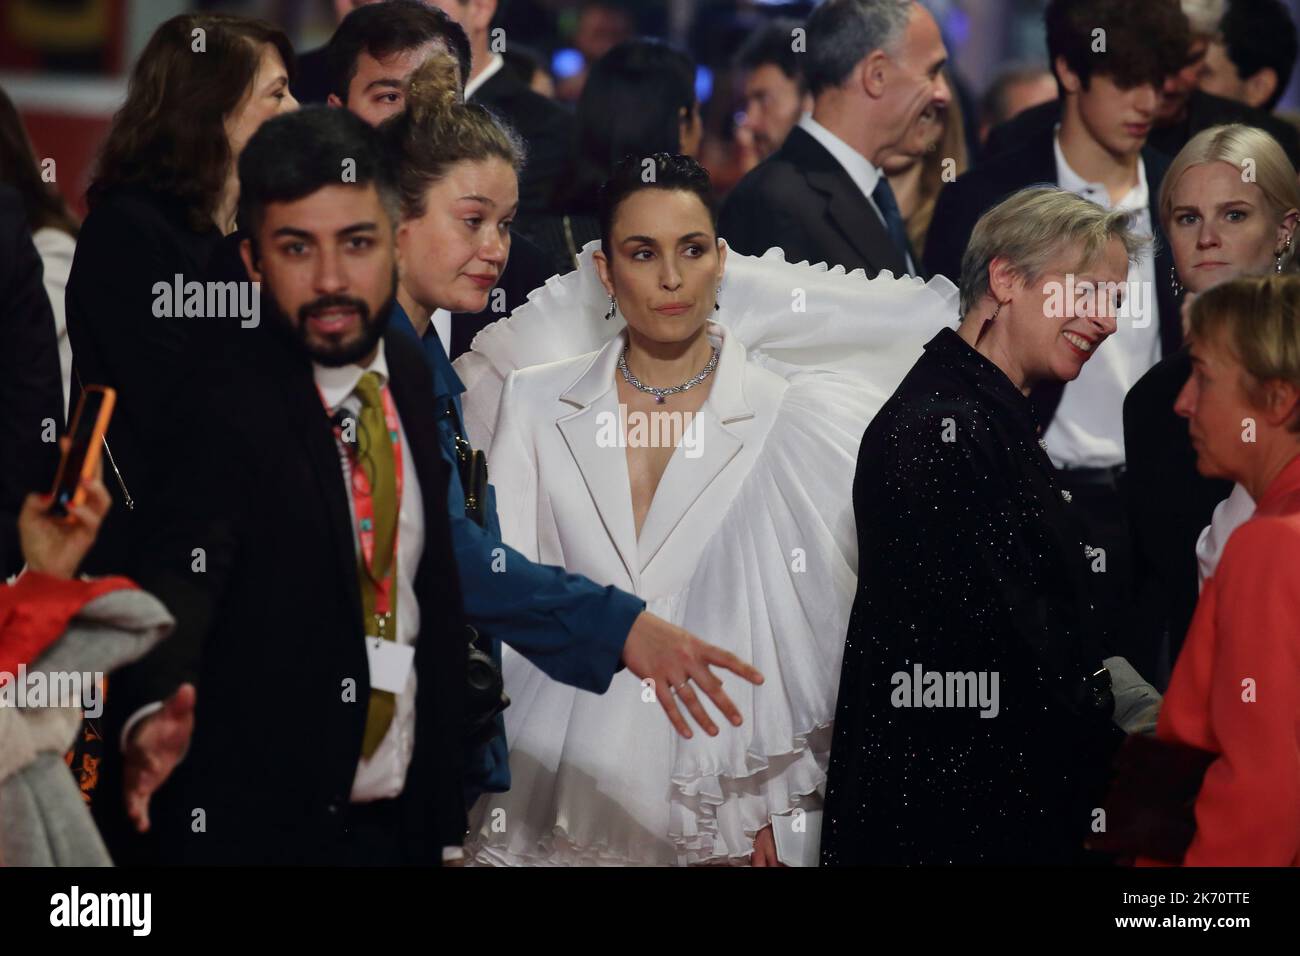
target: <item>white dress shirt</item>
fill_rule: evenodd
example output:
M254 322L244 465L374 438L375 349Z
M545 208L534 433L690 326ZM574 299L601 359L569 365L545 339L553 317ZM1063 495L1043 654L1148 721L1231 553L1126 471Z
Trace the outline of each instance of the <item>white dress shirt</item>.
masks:
M399 418L403 480L399 504L396 576L396 642L414 646L420 627L420 611L413 584L417 566L424 548L424 518L421 494L415 467ZM371 758L360 758L351 793L353 803L396 797L402 791L414 744L416 675L413 667L405 688L397 697L393 721ZM385 388L388 380L388 370L382 341L377 354L367 369L355 364L337 368L329 368L313 363L313 376L332 415L340 406L354 413L361 409L361 400L353 391L366 370L377 372ZM351 480L351 462L343 444L337 441L352 522L351 526L359 560L360 544L357 535ZM366 702L358 700L358 706L366 707Z
M887 227L883 216L872 195L883 173L867 158L824 126L817 122L810 111L802 115L798 125L821 144L844 169L862 193L882 224ZM918 273L910 254L904 253L909 269L914 276Z
M1078 378L1066 385L1059 405L1044 435L1049 456L1057 467L1113 467L1125 461L1122 407L1127 391L1161 358L1154 253L1150 247L1137 263L1129 263L1127 300L1117 321L1117 329L1085 364ZM1113 207L1105 185L1085 180L1070 167L1059 145L1059 125L1054 142L1058 186L1109 209ZM1132 212L1135 232L1151 236L1150 198L1144 162L1138 158L1138 183L1113 208Z
M32 236L33 243L42 261L45 289L50 302L57 336L63 388L63 409L66 416L69 402L72 359L71 345L67 332L65 306L65 292L75 252L76 240L61 229L48 227L37 230Z
M431 316L430 321L443 347L444 351L450 357L452 353L451 348L452 313L445 309L435 309Z
M478 75L465 84L464 98L467 102L485 83L504 67L504 60L501 54L493 53L487 67Z
M1255 502L1243 485L1236 483L1229 496L1215 507L1210 524L1203 529L1196 544L1196 553L1198 565L1198 591L1203 588L1204 582L1214 576L1219 562L1231 534L1255 514Z

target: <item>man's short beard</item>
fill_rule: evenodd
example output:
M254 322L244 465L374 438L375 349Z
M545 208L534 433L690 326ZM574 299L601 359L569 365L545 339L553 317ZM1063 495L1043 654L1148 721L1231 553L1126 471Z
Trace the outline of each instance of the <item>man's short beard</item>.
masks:
M339 297L358 307L362 334L354 341L334 348L322 348L312 342L307 332L306 307L300 308L297 325L290 321L279 305L273 290L263 281L264 304L269 305L272 317L294 342L313 362L326 367L342 367L356 363L372 353L386 332L395 305L398 273L394 266L392 292L372 317L366 302L350 297ZM308 305L316 305L323 300Z

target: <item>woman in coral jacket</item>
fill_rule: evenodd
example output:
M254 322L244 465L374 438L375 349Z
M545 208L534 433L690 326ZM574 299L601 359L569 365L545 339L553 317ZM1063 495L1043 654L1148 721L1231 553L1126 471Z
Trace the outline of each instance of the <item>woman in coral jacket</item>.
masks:
M1174 669L1157 728L1158 738L1197 747L1217 755L1205 774L1195 805L1196 831L1183 859L1184 866L1300 865L1300 277L1279 275L1233 280L1201 294L1191 308L1189 336L1193 371L1174 408L1187 419L1201 474L1240 482L1257 502L1256 514L1230 536L1215 574L1205 582L1185 645Z

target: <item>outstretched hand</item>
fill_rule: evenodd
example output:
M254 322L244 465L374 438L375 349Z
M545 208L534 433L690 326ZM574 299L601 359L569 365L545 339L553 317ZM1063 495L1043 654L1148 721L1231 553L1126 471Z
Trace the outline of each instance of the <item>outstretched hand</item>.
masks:
M718 734L718 729L705 710L695 690L699 688L734 726L743 723L738 709L722 689L722 681L710 670L710 664L722 667L755 684L763 683L764 678L756 669L730 653L700 640L689 632L647 612L642 612L636 619L624 647L622 658L628 669L639 678L652 681L656 696L672 724L681 736L688 738L694 736L690 726L677 707L678 699L710 737Z
M186 754L193 733L196 690L193 684L184 683L165 702L161 710L145 718L133 730L125 752L124 789L128 816L140 832L147 832L150 827L148 810L151 796L167 779Z

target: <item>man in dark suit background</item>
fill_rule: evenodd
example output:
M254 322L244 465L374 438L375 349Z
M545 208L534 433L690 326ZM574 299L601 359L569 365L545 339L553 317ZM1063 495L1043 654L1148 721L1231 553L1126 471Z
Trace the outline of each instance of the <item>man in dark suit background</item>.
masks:
M1287 7L1281 0L1228 0L1227 11L1218 26L1218 34L1209 44L1198 78L1198 85L1201 90L1271 113L1289 87L1300 44L1295 24Z
M802 25L801 21L789 18L780 18L768 22L749 36L732 61L743 75L744 112L736 133L739 141L742 129L749 142L748 148L761 161L779 149L804 113L811 112L814 104L802 72L802 54L793 50L795 33Z
M59 462L58 438L64 431L63 391L54 318L44 287L42 262L33 244L24 205L18 192L0 183L0 298L4 347L0 351L0 489L0 580L19 571L23 564L17 529L17 518L26 495L34 491L48 491Z
M138 826L154 829L164 860L213 863L439 863L464 837L463 770L467 644L447 515L448 467L440 455L429 371L417 342L387 325L394 297L396 185L377 133L344 110L308 109L264 124L240 157L240 221L249 234L242 251L250 274L261 281L265 326L232 338L201 389L134 577L166 603L179 622L171 640L115 680L113 707L132 716L123 730L127 808ZM339 181L346 161L355 163L355 183Z
M885 157L902 143L907 130L924 110L945 108L952 95L941 73L948 55L932 15L912 0L829 0L814 10L807 22L807 52L801 57L815 109L789 133L782 148L745 176L728 196L719 219L719 234L738 252L759 256L774 245L783 248L786 259L864 269L871 278L886 268L896 275L919 274L920 259L910 248L897 202L881 167Z
M470 41L462 28L442 11L423 0L383 0L376 4L367 4L346 15L322 52L324 63L323 94L302 103L327 103L331 106L348 108L374 127L405 109L405 86L411 74L435 51L445 52L458 60L463 84L469 80L471 61Z
M330 72L328 58L328 46L324 46L298 54L296 75L292 92L301 104L315 104L324 103L330 92ZM383 0L331 0L336 26L353 10L358 7Z
M980 164L940 192L926 246L926 270L959 282L964 252L978 217L1012 193L1034 184L1056 184L1108 208L1128 209L1139 231L1156 237L1154 255L1148 253L1129 271L1127 312L1120 317L1119 328L1076 381L1037 386L1031 394L1045 445L1061 483L1088 524L1089 545L1103 550L1104 557L1095 567L1107 626L1123 633L1130 592L1132 549L1122 488L1125 464L1122 404L1128 389L1163 356L1175 352L1182 342L1180 314L1168 279L1173 263L1161 236L1158 197L1168 159L1144 143L1159 104L1164 77L1181 66L1188 42L1187 22L1173 0L1153 0L1137 9L1123 0L1052 0L1045 12L1049 53L1061 91L1061 125L1039 129L1007 153L986 155ZM1123 645L1121 652L1144 674L1154 667L1153 649L1144 634L1142 647ZM1093 52L1093 29L1106 31L1106 52Z
M1300 133L1290 124L1266 111L1271 107L1255 108L1246 102L1218 94L1225 91L1207 75L1217 47L1221 47L1219 9L1215 5L1183 0L1181 10L1188 21L1190 33L1187 55L1177 70L1166 76L1161 91L1161 100L1146 144L1172 159L1192 136L1204 129L1223 124L1241 123L1265 129L1281 145L1294 165L1300 168ZM1045 129L1049 129L1061 120L1061 104L1054 102L1035 107L994 128L986 142L985 155L992 157L1010 150ZM1284 30L1289 31L1294 44L1294 28L1288 19Z
M327 49L330 73L328 102L332 106L347 108L374 126L405 109L404 86L411 75L435 49L454 55L460 63L462 80L471 82L471 42L460 25L441 10L419 0L388 0L354 10L341 22ZM478 314L435 314L434 324L449 356L452 360L467 350L476 332L522 305L530 292L542 285L553 274L544 252L517 232L513 233L509 261L487 308ZM531 141L527 141L528 156L520 187L522 212L528 178L536 159ZM561 109L540 96L550 108Z
M520 205L517 220L525 222L530 214L563 211L554 205L558 187L571 172L576 128L572 114L562 106L535 91L512 70L506 67L496 43L510 43L511 37L492 38L492 23L498 9L498 0L429 0L463 27L468 36L472 52L472 69L465 86L465 99L483 104L503 118L519 133L527 146L527 160L520 177Z

